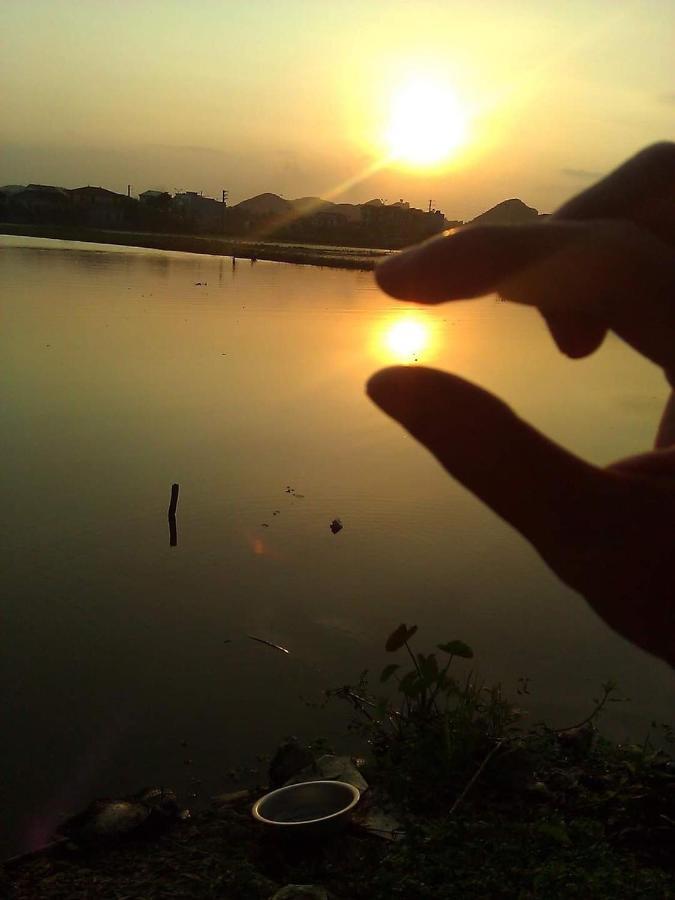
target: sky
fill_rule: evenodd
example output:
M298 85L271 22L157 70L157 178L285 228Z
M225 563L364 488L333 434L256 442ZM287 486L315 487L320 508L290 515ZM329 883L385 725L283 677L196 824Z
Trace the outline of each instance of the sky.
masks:
M268 190L289 199L315 194L344 202L363 202L374 197L426 207L430 201L451 219L467 219L512 196L546 213L649 142L675 138L675 4L670 0L537 0L366 0L96 0L0 0L0 120L1 124L0 184L44 183L72 187L90 184L136 194L144 189L195 190L218 198L226 188L232 203ZM446 158L427 166L394 159L387 140L392 104L411 81L430 88L415 120L444 124L460 115L463 138Z

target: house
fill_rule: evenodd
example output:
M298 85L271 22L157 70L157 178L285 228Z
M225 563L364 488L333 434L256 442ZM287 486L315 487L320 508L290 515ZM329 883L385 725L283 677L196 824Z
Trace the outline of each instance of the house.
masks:
M173 199L173 210L180 215L184 225L195 231L214 232L222 232L223 228L226 205L224 201L202 196L200 192L187 191L176 194Z
M13 212L21 219L32 221L59 222L64 221L70 211L71 203L69 192L65 189L51 185L29 184L22 190L18 190L10 194L9 201Z
M87 186L74 189L69 192L72 199L73 208L80 223L99 227L112 227L121 226L127 223L129 208L133 202L125 195L119 194L100 187Z
M386 243L391 246L404 246L424 239L443 230L446 222L443 213L437 210L427 211L410 207L409 203L403 200L390 204L386 204L377 199L361 205L362 223L371 239Z
M171 194L165 191L151 190L147 190L139 194L139 200L143 203L149 206L160 209L169 209L172 203L172 198Z

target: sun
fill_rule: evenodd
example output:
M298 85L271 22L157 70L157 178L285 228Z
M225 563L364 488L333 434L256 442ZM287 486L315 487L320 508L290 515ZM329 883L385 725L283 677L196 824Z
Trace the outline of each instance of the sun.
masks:
M466 116L452 90L438 82L422 78L417 78L408 81L395 91L391 100L389 122L385 138L391 156L394 161L422 167L435 165L448 159L466 139L467 127Z

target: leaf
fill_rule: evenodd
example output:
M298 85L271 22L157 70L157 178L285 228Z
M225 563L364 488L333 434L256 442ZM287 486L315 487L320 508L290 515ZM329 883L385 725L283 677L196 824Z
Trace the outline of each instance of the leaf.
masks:
M417 631L417 626L413 625L408 628L405 624L401 624L388 638L385 645L385 650L388 652L394 652L401 648Z
M418 693L419 693L420 687L419 679L416 672L411 671L404 676L399 685L399 690L407 696L413 696Z
M440 650L451 655L469 659L474 657L473 650L464 642L458 640L438 645L437 645Z
M438 665L434 654L425 655L421 653L418 653L417 658L420 670L425 680L429 683L436 681L439 674Z
M392 664L385 667L382 672L380 676L380 682L383 683L387 681L393 674L398 668L400 668L399 664Z
M566 828L563 824L559 824L543 822L536 826L536 830L543 835L562 845L570 845L571 841Z

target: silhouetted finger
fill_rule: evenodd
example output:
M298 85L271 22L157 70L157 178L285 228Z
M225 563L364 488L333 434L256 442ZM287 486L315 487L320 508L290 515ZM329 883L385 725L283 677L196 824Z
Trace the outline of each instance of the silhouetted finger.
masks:
M384 260L375 269L376 280L382 289L395 298L426 303L438 303L449 300L473 298L495 291L503 280L561 251L565 247L585 238L587 226L563 222L516 226L480 226L457 229Z
M424 368L394 367L377 372L368 382L367 393L374 402L427 448L452 475L519 531L544 553L564 540L584 532L597 505L598 489L608 476L558 446L515 415L501 400L477 386L450 374Z
M659 143L646 148L600 181L562 205L553 215L554 220L616 219L630 222L646 229L671 245L675 243L675 143ZM605 336L606 328L590 314L571 311L559 311L543 315L559 350L573 358L580 358L589 355L599 347Z
M379 285L395 297L429 303L479 296L494 290L505 298L538 307L546 316L575 311L595 319L601 328L586 339L591 346L605 328L610 328L643 354L668 370L675 366L675 349L672 338L675 329L675 256L666 244L626 222L559 222L551 220L542 224L467 228L433 240L383 263L375 270Z
M612 219L628 221L650 231L669 244L675 244L675 143L663 142L646 148L634 156L604 178L564 204L554 213L554 218L567 220Z
M629 223L603 220L584 223L549 224L540 227L556 229L576 224L580 231L576 240L569 241L565 232L565 242L560 251L538 259L528 266L507 276L498 286L499 293L508 299L538 307L546 315L562 312L579 312L612 330L642 354L668 371L675 366L675 254L666 244ZM592 343L593 333L583 336Z
M565 354L574 359L586 357L599 348L607 334L607 327L591 314L575 310L554 310L541 313L558 348Z
M675 379L671 378L671 383L674 388L669 397L663 412L661 420L655 441L655 448L660 449L675 446Z

